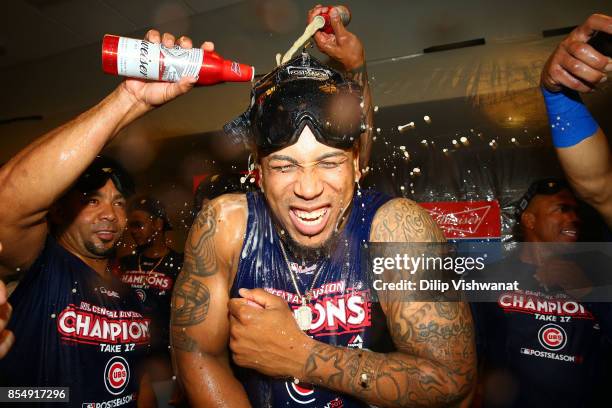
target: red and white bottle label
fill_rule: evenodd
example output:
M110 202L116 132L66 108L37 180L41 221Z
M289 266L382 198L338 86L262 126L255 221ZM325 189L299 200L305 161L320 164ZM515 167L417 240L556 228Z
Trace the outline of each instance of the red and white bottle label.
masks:
M137 78L175 82L186 76L197 77L203 60L203 50L199 48L186 49L176 46L172 48L142 40L120 37L117 50L117 71L119 75Z

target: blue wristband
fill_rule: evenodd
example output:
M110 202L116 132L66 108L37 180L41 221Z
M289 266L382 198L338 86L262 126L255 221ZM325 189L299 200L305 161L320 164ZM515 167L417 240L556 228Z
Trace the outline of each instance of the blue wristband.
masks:
M551 130L553 143L555 147L570 147L593 135L598 130L598 125L583 103L579 95L576 91L564 89L562 92L553 93L542 87L541 88L548 114L549 123Z

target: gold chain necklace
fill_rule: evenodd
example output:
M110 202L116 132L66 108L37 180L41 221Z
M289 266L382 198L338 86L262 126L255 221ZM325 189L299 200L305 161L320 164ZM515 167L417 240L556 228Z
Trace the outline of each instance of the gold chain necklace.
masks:
M144 272L149 273L153 272L162 262L165 258L167 254L163 256L162 256L158 262L149 270ZM143 272L141 265L141 255L139 252L138 257L138 269L139 273L143 273Z
M301 305L294 312L294 317L300 329L304 331L310 330L312 324L313 316L312 310L307 304L312 298L313 289L325 263L323 262L319 265L309 289L303 296L297 283L296 277L287 256L282 240L279 240L281 251L285 262L289 270L291 280L301 303Z

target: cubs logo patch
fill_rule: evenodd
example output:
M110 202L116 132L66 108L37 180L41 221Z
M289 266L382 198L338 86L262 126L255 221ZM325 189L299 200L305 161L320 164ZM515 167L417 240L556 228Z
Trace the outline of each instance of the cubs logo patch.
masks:
M538 332L538 339L541 345L546 349L552 351L557 351L563 349L567 343L567 335L565 331L561 326L554 324L549 324L542 326Z
M130 376L130 372L129 365L126 359L120 356L114 356L106 364L104 372L104 380L105 386L108 392L113 395L119 395L125 390L129 382Z
M288 393L291 399L295 402L302 405L310 404L316 400L314 396L314 386L307 384L296 384L292 381L286 381L285 384Z

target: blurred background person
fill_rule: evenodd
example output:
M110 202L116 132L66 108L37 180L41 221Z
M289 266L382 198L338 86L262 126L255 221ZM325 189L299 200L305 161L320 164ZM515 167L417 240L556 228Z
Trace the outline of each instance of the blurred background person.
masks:
M140 196L133 199L128 207L128 218L127 229L136 246L134 253L119 259L120 277L121 281L130 286L136 293L143 306L144 316L150 319L151 347L145 366L153 383L159 405L165 407L172 391L172 368L169 350L169 337L170 303L174 283L183 263L183 255L168 246L166 232L173 229L163 204L156 198L149 196Z
M567 182L561 179L549 178L534 181L517 205L517 220L520 230L519 239L522 243L518 250L486 272L488 276L507 281L516 279L519 283L519 291L498 293L495 300L487 303L472 303L477 331L482 407L540 407L547 406L564 407L597 406L604 372L603 360L609 355L610 343L601 332L599 318L573 296L576 288L585 289L591 286L579 259L558 257L559 245L546 245L546 243L573 243L578 240L581 230L581 221L578 211L578 203Z

